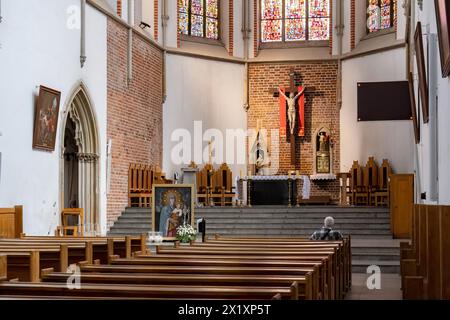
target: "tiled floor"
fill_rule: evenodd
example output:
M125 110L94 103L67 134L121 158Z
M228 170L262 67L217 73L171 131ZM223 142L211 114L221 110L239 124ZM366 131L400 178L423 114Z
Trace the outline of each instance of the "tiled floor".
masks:
M401 285L401 279L399 275L395 274L381 274L381 287L378 291L377 289L372 290L368 289L367 281L370 276L369 274L352 274L352 290L347 294L346 299L349 300L402 300L402 293L400 289Z

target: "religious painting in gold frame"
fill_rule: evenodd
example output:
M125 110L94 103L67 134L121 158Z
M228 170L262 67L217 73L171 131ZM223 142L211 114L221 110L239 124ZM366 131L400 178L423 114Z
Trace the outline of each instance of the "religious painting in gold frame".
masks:
M33 142L33 148L48 151L54 151L55 149L56 135L58 123L60 102L61 93L53 89L44 86L40 86L39 95L36 106L35 112Z
M182 225L188 224L194 227L194 185L186 184L158 184L153 185L152 194L152 232L161 232L161 233L164 240L176 240L176 236L177 228Z

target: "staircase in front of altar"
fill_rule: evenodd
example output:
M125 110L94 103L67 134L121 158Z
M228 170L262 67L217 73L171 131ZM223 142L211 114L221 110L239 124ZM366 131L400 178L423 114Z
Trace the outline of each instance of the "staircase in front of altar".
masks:
M388 208L360 207L308 206L290 208L267 206L256 206L251 208L225 207L212 207L196 208L195 213L195 219L205 218L208 237L216 234L234 236L262 236L273 237L308 236L314 231L321 227L326 216L334 216L336 225L335 229L340 231L345 235L352 235L352 256L353 273L365 273L368 266L373 265L379 265L383 273L399 273L399 241L393 240L390 225L390 214ZM108 235L138 235L152 230L151 209L147 208L127 208L112 227Z

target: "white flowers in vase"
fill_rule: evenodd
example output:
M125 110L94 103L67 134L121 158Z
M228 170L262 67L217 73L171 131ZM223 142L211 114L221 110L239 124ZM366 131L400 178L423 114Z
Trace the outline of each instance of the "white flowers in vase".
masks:
M195 240L197 236L197 231L190 225L188 223L177 228L177 232L176 236L177 240L178 240L183 243L190 243L190 242Z

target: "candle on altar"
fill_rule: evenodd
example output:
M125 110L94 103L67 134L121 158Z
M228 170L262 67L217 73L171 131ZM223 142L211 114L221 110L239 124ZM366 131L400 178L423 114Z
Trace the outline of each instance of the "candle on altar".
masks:
M242 179L242 170L240 170L240 174L239 175L240 179Z
M296 176L300 176L300 174L299 170L296 170Z
M288 171L288 178L291 178L291 171Z
M251 171L249 169L248 173L248 177L251 177Z

